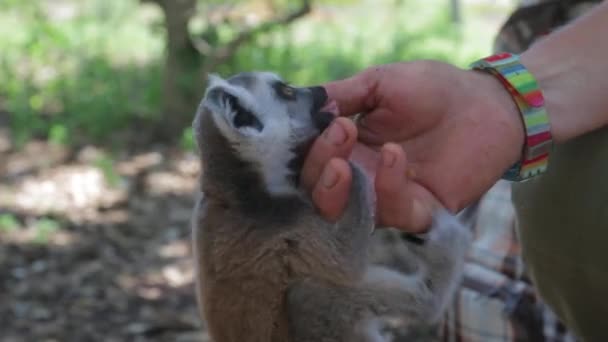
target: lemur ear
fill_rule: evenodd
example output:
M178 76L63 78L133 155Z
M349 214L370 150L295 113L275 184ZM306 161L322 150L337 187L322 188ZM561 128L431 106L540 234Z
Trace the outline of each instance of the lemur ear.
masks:
M224 112L229 110L228 105L228 99L232 96L221 86L215 86L217 87L210 88L207 92L205 98L205 103L208 107L214 111Z
M220 78L214 75L209 75L209 86L205 96L204 104L214 113L221 115L232 128L239 131L244 134L252 133L252 129L256 132L262 131L263 127L261 122L252 111L245 106L236 94L243 90L236 89Z
M208 84L203 101L206 106L213 111L225 111L225 106L226 100L225 96L227 93L225 87L230 86L227 82L219 76L215 74L208 74Z

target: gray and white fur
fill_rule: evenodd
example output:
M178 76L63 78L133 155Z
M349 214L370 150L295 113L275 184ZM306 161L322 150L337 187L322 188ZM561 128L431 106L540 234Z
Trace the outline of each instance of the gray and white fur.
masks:
M380 342L392 340L383 332L388 322L395 321L412 328L437 322L458 287L470 238L470 232L456 217L445 211L437 212L425 243L412 243L390 228L374 231L373 208L369 181L356 166L352 164L353 182L346 210L338 223L330 223L317 214L311 201L298 186L300 167L311 143L335 116L321 110L328 98L322 87L300 88L287 85L275 74L263 72L239 73L227 79L212 76L193 123L202 160L201 197L196 206L193 219L193 240L197 273L197 294L201 311L212 339L217 342L265 342L269 341L316 342Z

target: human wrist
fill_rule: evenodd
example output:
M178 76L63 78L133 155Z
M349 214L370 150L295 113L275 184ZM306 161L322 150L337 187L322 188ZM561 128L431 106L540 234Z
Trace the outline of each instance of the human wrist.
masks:
M521 159L526 137L524 125L519 110L510 93L500 81L494 76L485 72L474 70L469 71L473 76L473 82L480 91L488 108L487 119L492 122L488 129L493 129L495 134L502 136L503 146L497 146L497 153L504 164L502 166L506 169Z
M522 123L526 135L521 159L505 172L503 178L512 181L524 181L545 172L553 144L553 138L551 134L551 128L546 109L544 96L534 75L522 64L519 56L511 53L498 53L476 61L470 65L472 69L486 72L494 76L503 86L507 90L521 115Z

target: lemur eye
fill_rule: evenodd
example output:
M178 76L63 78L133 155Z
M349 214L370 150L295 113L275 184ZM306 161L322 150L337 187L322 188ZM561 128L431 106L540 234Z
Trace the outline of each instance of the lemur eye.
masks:
M285 97L293 98L295 94L294 89L288 86L285 85L281 87L281 92L282 90L283 95L287 96Z
M286 100L295 100L295 96L296 96L294 88L287 85L281 82L277 82L275 85L275 89L277 93L277 95Z

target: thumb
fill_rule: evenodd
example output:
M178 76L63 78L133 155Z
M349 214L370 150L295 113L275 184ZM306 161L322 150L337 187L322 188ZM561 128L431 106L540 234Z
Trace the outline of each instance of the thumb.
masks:
M351 77L341 80L329 82L324 85L330 100L335 100L338 104L340 116L351 116L355 114L367 111L373 108L375 104L375 91L378 80L378 73L373 71L379 68L374 68L366 70Z
M349 195L352 178L351 170L347 162L342 159L334 158L326 165L320 178L313 190L312 195L313 201L323 216L331 221L337 221L342 215L346 207Z

